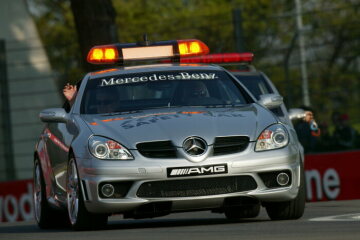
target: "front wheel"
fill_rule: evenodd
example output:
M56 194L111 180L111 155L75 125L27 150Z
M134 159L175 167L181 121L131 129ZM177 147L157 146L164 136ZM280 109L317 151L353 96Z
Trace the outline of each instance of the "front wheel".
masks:
M305 206L306 197L305 180L305 175L303 166L301 163L300 176L300 184L298 194L296 198L290 201L284 202L279 202L267 203L265 206L269 217L273 220L285 220L298 219L302 217L304 212Z
M71 224L74 230L83 230L100 229L105 227L107 223L108 217L106 214L95 214L88 212L85 206L81 188L80 181L75 160L73 157L69 160L67 174L67 206L69 218Z

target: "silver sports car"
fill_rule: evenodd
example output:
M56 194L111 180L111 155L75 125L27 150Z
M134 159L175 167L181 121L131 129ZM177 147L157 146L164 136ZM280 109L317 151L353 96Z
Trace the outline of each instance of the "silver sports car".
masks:
M227 218L233 220L256 217L263 205L271 219L297 219L303 215L305 203L303 159L302 149L285 108L282 120L270 110L284 105L281 96L273 93L261 95L259 100L232 74L218 65L164 63L160 64L118 67L88 74L78 84L76 101L67 108L46 109L39 114L45 125L34 152L34 189L35 217L40 228L47 228L68 221L75 230L103 227L111 214L123 214L123 218L150 218L183 211L211 210L216 213L224 213Z

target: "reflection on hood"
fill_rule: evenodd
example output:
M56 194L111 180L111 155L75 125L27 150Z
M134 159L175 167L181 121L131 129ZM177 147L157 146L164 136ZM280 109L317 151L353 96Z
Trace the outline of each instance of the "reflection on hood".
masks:
M268 126L276 122L275 117L267 110L255 104L251 104L243 107L221 108L187 107L158 109L139 111L134 113L111 116L91 115L83 115L83 118L95 135L99 135L108 137L120 142L131 149L135 149L136 143L166 140L172 141L174 145L180 147L185 139L190 136L198 136L206 140L209 145L213 144L215 137L224 136L248 136L252 142L256 140L257 136Z

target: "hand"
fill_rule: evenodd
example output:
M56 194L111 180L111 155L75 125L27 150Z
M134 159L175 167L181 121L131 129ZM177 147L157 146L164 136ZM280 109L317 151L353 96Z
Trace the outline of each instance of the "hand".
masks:
M65 97L69 102L73 102L75 99L75 97L77 93L77 89L76 85L71 85L68 83L64 86L63 93Z

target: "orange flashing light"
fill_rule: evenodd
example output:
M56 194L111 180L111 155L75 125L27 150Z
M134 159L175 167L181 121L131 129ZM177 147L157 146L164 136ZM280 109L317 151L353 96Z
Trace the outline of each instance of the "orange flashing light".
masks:
M91 49L88 55L87 60L89 63L98 64L112 64L116 63L119 59L119 55L116 46L112 45L104 45L102 46L96 46Z
M201 41L199 40L194 39L190 39L188 40L178 40L178 45L180 57L186 57L193 56L204 55L209 53L209 49L207 45Z

